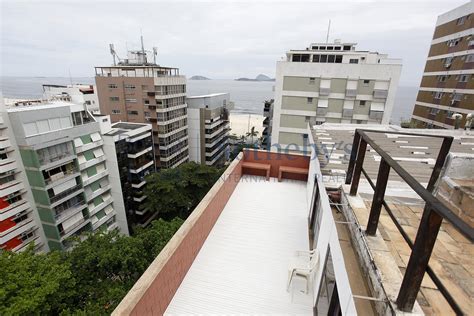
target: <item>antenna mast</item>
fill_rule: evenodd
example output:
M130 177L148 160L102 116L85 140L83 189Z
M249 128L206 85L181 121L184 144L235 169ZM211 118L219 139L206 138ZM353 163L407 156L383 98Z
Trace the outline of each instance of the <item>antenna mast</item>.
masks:
M156 64L156 60L157 52L158 48L157 47L153 47L154 64Z
M330 18L329 20L327 33L326 42L327 43L329 43L329 37L331 22Z
M116 66L116 54L114 48L114 44L109 44L110 50L111 55L112 53L113 59L114 66Z

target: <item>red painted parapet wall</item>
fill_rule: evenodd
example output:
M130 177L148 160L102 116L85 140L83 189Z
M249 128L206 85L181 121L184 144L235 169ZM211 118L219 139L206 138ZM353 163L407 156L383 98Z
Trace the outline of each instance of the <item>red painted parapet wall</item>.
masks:
M162 315L165 311L213 227L233 192L241 177L242 153L228 167L221 178L211 189L192 213L141 277L115 310L112 315Z
M284 166L309 169L310 156L294 153L282 153L251 149L244 149L244 161L247 162L267 164L271 165L270 173L270 177L278 178L279 168L280 166ZM284 173L282 178L288 179L307 181L307 176L305 175ZM244 168L243 173L245 174L265 176L265 170L255 170Z

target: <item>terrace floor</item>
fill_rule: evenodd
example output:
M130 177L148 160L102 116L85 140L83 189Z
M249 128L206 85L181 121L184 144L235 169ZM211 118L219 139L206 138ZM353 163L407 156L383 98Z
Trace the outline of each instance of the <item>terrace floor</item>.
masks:
M279 182L274 177L265 182L263 177L249 176L242 176L233 193L168 307L166 314L293 314L312 314L311 294L304 297L293 297L286 290L288 262L297 250L309 250L306 197L306 182L287 180Z

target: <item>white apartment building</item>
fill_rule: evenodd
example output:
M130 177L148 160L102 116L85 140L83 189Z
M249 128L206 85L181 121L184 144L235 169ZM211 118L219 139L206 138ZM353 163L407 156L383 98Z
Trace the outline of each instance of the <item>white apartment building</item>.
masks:
M8 115L2 97L0 97L0 249L18 252L25 250L29 244L33 243L35 251L47 251L48 247L43 231L40 227L40 221L36 209L35 204L31 202L33 198L26 176L22 161L16 146L16 141L12 131Z
M7 111L17 145L17 150L23 163L28 180L21 183L31 188L32 196L31 203L36 205L38 215L49 249L66 249L71 245L68 238L89 231L109 231L119 228L124 235L129 232L118 227L117 219L126 220L123 202L115 202L111 193L112 184L109 178L109 169L106 163L99 123L94 120L83 104L75 104L63 101L57 101L28 106L17 103L8 107Z
M98 97L95 85L80 84L62 85L43 84L43 97L47 100L62 100L71 102L77 104L83 104L86 106L87 110L95 114L100 113Z
M306 127L308 123L321 124L325 122L334 123L375 123L388 124L390 119L402 66L400 59L390 59L387 55L374 52L356 50L356 44L336 41L332 44L326 43L314 43L304 50L289 50L286 61L278 61L276 71L275 96L273 111L273 122L271 140L273 144L302 146L307 138Z
M212 94L199 96L192 96L187 98L188 112L189 142L189 152L190 160L201 164L212 165L222 165L227 161L229 154L229 144L228 140L229 126L229 111L233 108L233 104L230 100L230 93L216 93Z

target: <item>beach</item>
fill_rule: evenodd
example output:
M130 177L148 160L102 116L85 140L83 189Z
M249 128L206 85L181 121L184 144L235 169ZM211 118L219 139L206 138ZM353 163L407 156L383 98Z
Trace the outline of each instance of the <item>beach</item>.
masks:
M263 129L262 123L264 118L263 115L253 114L240 114L231 112L230 117L230 126L231 128L230 135L235 134L238 136L245 135L250 128L255 127L255 130L258 131L258 137L260 137L262 133ZM250 119L250 125L248 124Z

